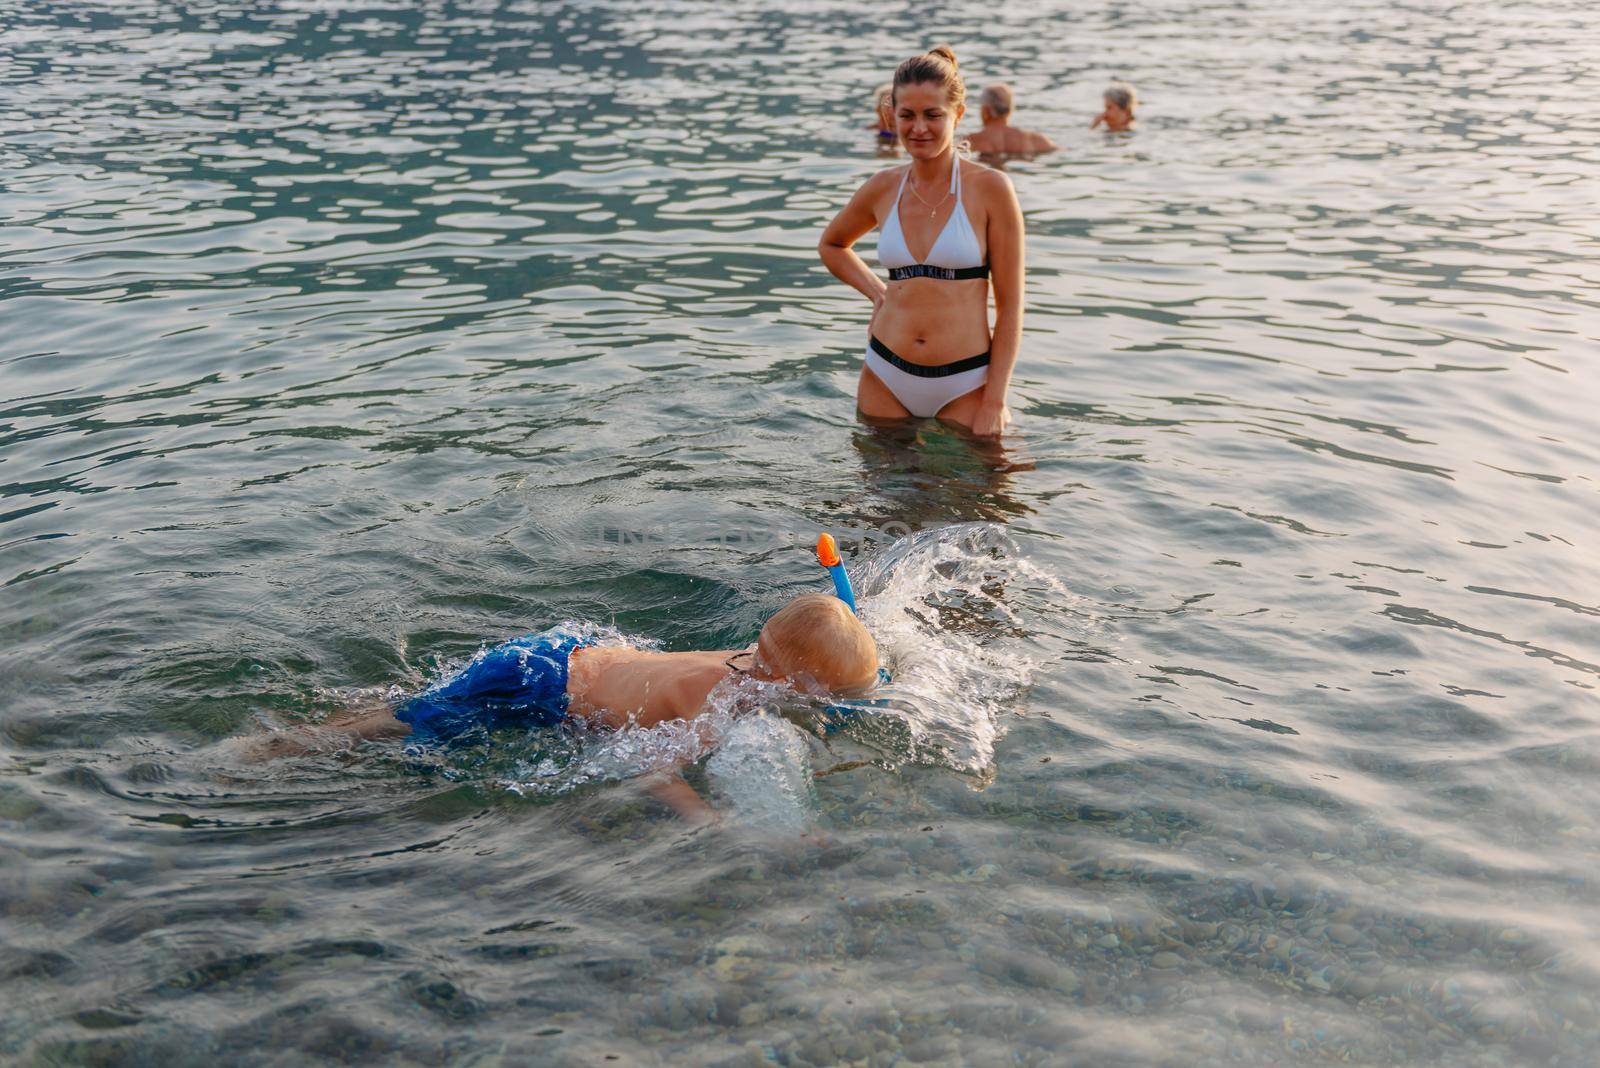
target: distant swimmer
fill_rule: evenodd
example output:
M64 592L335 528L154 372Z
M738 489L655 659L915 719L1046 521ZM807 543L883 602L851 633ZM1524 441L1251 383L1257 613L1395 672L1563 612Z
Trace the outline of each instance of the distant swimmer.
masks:
M1091 123L1091 129L1104 125L1109 132L1125 132L1131 130L1135 124L1134 111L1138 103L1137 94L1132 86L1123 82L1118 81L1112 83L1103 93L1103 110Z
M873 96L874 102L875 122L874 126L879 152L885 154L897 154L899 143L892 116L893 100L893 83L884 83L875 90Z
M980 114L983 128L968 139L970 150L981 155L1023 155L1054 151L1058 146L1045 135L1009 125L1014 103L1014 93L1005 83L994 83L985 88L980 95Z
M858 415L867 420L939 417L984 437L998 437L1011 417L1005 401L1021 338L1024 282L1022 213L1010 182L1004 174L957 156L954 133L965 111L965 90L952 49L942 46L900 63L892 83L895 129L912 161L906 166L887 169L867 180L825 230L817 251L831 273L872 301L869 340L858 385ZM888 272L887 283L863 262L852 246L874 227L879 229L877 257ZM996 309L992 336L988 311L991 278Z

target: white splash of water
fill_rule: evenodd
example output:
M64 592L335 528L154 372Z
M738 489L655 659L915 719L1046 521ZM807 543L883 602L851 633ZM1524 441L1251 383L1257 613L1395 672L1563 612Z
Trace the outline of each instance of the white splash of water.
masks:
M814 782L808 743L797 727L782 717L764 712L743 717L733 724L706 764L720 811L732 814L741 824L765 831L802 831L809 825L815 806Z
M887 739L889 759L938 766L982 777L990 771L1005 711L1026 691L1036 665L1019 640L1030 632L1022 610L1040 605L1040 598L1060 599L1071 596L1056 579L1028 562L1004 528L987 522L928 529L897 540L856 567L862 616L878 643L893 680L859 708L863 740Z
M1070 597L1055 579L1028 563L1002 527L979 522L910 534L853 565L861 616L874 636L893 679L863 699L838 703L852 737L878 749L888 761L937 766L980 777L989 774L1005 711L1025 691L1035 665L1019 640L1029 632L1022 615L1042 597ZM559 795L590 783L619 781L675 769L704 760L714 790L741 822L776 828L803 827L814 805L809 749L803 735L776 711L821 711L815 703L785 687L739 678L720 683L707 700L709 708L693 719L608 731L573 725L560 740L519 761L501 781L506 788L524 794ZM823 714L816 722L841 723L839 716Z
M526 794L562 794L589 783L617 781L676 770L711 756L743 718L758 714L765 700L784 689L737 677L717 685L708 696L706 709L690 720L668 720L650 727L627 726L614 730L571 723L561 733L566 744L542 747L538 758L518 762L513 775L502 784L515 792Z

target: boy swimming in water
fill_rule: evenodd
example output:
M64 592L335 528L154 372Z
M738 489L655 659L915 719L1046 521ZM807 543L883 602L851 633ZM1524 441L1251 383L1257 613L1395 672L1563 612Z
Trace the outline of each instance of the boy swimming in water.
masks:
M744 674L763 681L782 682L813 695L847 694L865 690L876 678L878 660L875 642L854 614L837 597L810 593L796 598L769 619L752 647L738 651L659 652L620 646L603 646L561 629L515 639L479 653L460 671L404 703L393 715L415 734L443 740L475 725L550 725L570 716L604 727L653 726L668 719L691 719L701 712L713 687L734 674Z
M693 719L706 709L708 696L719 683L738 675L784 684L813 695L848 695L863 692L878 678L878 651L870 634L844 602L831 595L809 594L796 597L766 621L755 644L743 650L663 652L599 644L579 631L561 627L514 639L480 652L461 669L391 710L386 704L335 717L301 739L277 737L257 753L264 757L321 749L315 736L342 742L410 734L424 741L447 741L477 727L554 725L569 718L604 727L653 726L669 719ZM653 786L653 792L687 818L705 818L710 810L678 776Z
M1134 110L1138 102L1136 92L1131 85L1118 81L1111 84L1103 93L1103 111L1091 122L1091 129L1104 125L1109 132L1127 132L1134 126Z

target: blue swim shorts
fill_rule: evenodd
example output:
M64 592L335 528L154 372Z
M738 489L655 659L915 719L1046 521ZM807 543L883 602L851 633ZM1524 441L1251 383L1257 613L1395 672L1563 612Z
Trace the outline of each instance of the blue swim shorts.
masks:
M447 740L473 727L542 726L554 725L566 717L568 704L567 689L569 657L575 649L592 644L592 640L560 629L519 637L479 652L459 672L434 684L396 709L396 718L412 727L413 734L435 740Z

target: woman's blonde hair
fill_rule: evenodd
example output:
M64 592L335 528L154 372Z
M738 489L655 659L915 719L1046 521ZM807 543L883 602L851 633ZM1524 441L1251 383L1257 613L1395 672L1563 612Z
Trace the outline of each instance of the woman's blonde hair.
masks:
M954 50L947 45L940 44L923 54L906 59L897 67L892 82L896 95L899 87L906 85L929 83L936 84L945 90L948 104L953 108L965 106L965 85L958 69L958 63Z

